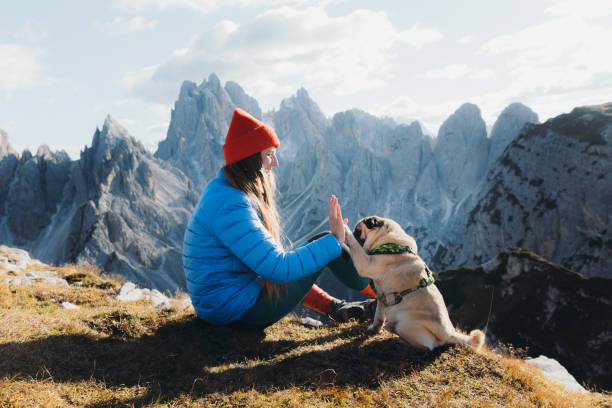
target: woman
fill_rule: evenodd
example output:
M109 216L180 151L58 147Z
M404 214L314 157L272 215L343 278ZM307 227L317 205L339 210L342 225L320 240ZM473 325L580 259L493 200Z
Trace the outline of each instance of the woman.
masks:
M341 281L352 288L373 296L368 280L357 275L352 263L338 259L342 252L341 244L344 240L344 222L337 198L333 195L329 203L329 219L331 234L324 234L292 251L285 251L282 246L278 212L274 197L276 185L272 168L277 167L276 149L280 144L274 130L240 109L235 109L223 148L226 164L207 185L189 222L184 239L183 259L188 291L195 309L201 318L213 324L229 324L248 327L265 327L279 320L291 311L300 302L334 319L343 321L351 317L363 317L364 313L373 314L374 307L370 301L349 303L333 298L313 284L327 264Z

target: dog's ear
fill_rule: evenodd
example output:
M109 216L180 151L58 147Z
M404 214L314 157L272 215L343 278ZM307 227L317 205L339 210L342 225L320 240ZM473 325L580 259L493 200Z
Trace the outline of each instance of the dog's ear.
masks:
M353 232L353 234L354 238L358 241L361 246L363 247L365 240L362 240L361 237L361 231L360 224L362 223L358 223L355 228Z
M365 219L364 218L363 222L369 230L370 229L376 229L380 228L384 226L384 221L381 219L377 217L369 217Z

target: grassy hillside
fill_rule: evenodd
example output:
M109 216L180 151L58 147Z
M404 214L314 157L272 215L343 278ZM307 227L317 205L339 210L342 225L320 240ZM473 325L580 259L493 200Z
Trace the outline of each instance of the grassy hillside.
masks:
M45 406L55 407L208 406L222 407L293 406L301 407L430 406L442 407L471 406L612 407L612 397L575 394L546 379L536 370L512 355L503 355L487 350L476 353L465 347L444 347L431 352L417 350L402 344L391 334L368 335L364 325L356 322L312 328L302 325L299 319L292 316L259 333L206 325L195 316L191 308L171 307L156 309L151 302L126 303L114 300L119 282L108 277L100 277L93 268L72 267L54 268L70 282L70 286L53 286L39 283L28 286L6 285L4 276L0 281L0 407ZM67 310L59 306L64 300L80 306L80 310Z

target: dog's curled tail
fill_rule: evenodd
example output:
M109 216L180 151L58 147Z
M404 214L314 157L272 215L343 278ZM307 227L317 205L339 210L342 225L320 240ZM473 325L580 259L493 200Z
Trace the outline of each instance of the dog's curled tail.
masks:
M471 331L468 335L462 333L462 332L455 330L453 334L448 338L447 342L453 344L461 344L468 345L472 347L477 350L481 348L485 341L485 334L480 330L475 329Z
M469 345L475 348L476 350L480 349L483 345L485 341L485 335L481 330L475 329L470 332L468 336L469 340Z

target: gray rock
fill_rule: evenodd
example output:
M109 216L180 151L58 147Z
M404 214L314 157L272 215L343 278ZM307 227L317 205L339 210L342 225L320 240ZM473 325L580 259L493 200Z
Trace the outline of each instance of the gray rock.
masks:
M61 308L69 310L79 310L80 308L80 307L69 302L65 302L67 301L61 303Z
M65 279L57 277L57 272L50 270L34 270L26 273L26 278L30 279L30 280L46 284L64 286L68 286L68 282Z
M312 147L322 142L323 136L327 129L329 122L319 107L310 97L307 91L302 88L295 95L282 100L279 110L271 113L269 118L281 142L282 147L278 151L278 155L281 166L278 171L284 176L291 177L299 177L303 174L301 170L289 174L285 172L292 166L301 166L305 155L300 154L306 146ZM281 181L286 178L282 176Z
M220 82L216 74L212 74L199 86L192 82L186 81L182 85L178 99L175 103L166 139L159 143L155 156L170 163L184 172L194 184L197 191L201 191L208 181L213 177L224 162L222 147L235 106L228 92L220 86ZM258 105L249 100L246 95L240 95L236 88L230 84L229 89L241 103L247 103L246 107L255 107L259 112L249 112L256 115L260 113Z
M315 319L311 317L302 317L304 318L300 318L300 322L304 325L306 326L318 328L316 327L320 327L324 324L319 320Z
M535 358L529 358L525 360L525 362L541 370L542 374L546 377L562 384L566 388L572 392L587 393L587 390L581 385L575 379L557 360L541 355Z
M488 143L485 123L481 116L479 108L473 104L465 103L441 125L434 150L435 161L441 185L447 199L455 204L472 192L486 174L488 155Z
M185 289L181 259L175 254L180 253L185 226L197 199L193 185L181 171L154 157L109 116L106 120L102 130L96 130L91 147L85 148L78 161L70 162L65 152L54 153L42 146L35 157L25 151L14 172L13 181L4 204L5 212L0 228L4 225L8 242L27 248L34 256L50 264L85 261L100 266L105 272L121 274L138 283L162 289Z
M360 131L360 144L365 147L370 147L375 153L384 154L385 144L384 138L386 134L396 128L397 128L397 125L393 119L388 117L379 118L364 111L355 108L349 111L355 118L358 124Z
M498 340L518 348L527 348L528 356L535 357L544 354L557 360L582 383L596 385L603 390L612 387L612 370L608 356L612 355L612 333L612 303L610 299L612 280L598 277L586 278L582 275L541 257L528 250L516 248L498 253L494 259L481 266L462 266L438 272L436 284L443 296L451 319L458 327L468 329L486 327L486 333L489 344L496 345Z
M0 160L9 155L12 155L17 156L17 152L10 146L7 133L0 129Z
M510 246L529 248L548 259L573 269L587 276L600 276L611 277L612 241L612 221L609 204L612 200L612 172L611 147L602 136L612 124L612 115L592 109L581 108L552 119L543 124L528 124L517 138L510 143L495 167L491 169L474 207L469 213L465 234L457 261L464 263L479 263L494 256L500 249Z
M24 152L19 160L13 155L6 156L0 163L0 173L7 182L0 187L0 198L3 204L0 213L7 231L8 239L4 242L16 246L27 246L29 242L38 238L44 228L48 226L62 197L63 190L68 178L71 164L69 156L63 151L52 153L47 146L42 146L34 157L28 150Z
M234 106L242 109L248 112L255 117L260 120L262 120L262 112L256 99L246 94L242 87L236 83L231 81L227 81L224 87L225 90L228 94Z
M513 103L504 109L494 124L490 134L489 163L489 167L492 167L494 163L502 154L507 145L518 136L521 130L526 123L538 123L538 115L529 108L520 103Z
M116 297L117 300L128 302L143 300L148 300L153 302L156 307L170 306L173 301L164 295L156 289L151 290L146 288L142 289L137 287L133 282L126 282L120 289L119 293Z

